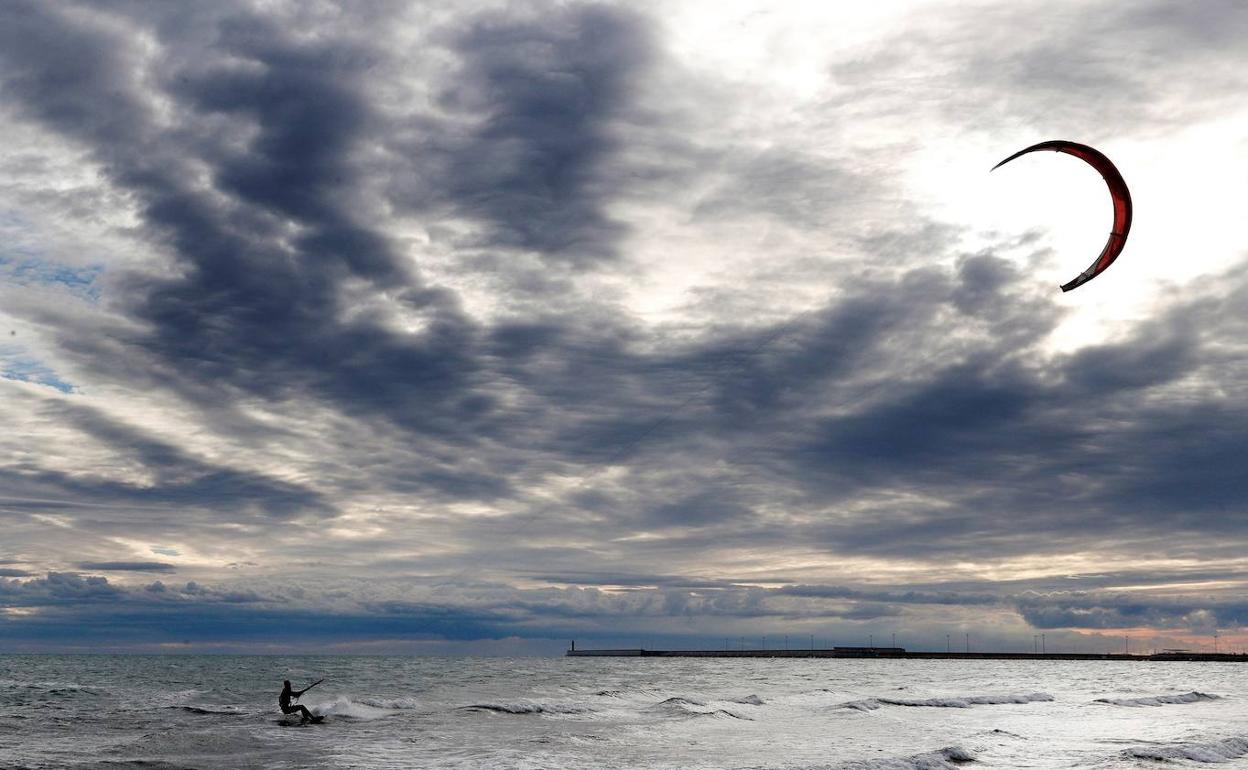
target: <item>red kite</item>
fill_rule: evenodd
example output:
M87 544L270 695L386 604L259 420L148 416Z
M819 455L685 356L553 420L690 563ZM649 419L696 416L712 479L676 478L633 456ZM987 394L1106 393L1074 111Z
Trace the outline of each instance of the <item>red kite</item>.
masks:
M1104 249L1088 269L1069 282L1060 287L1064 293L1082 285L1098 275L1111 265L1123 250L1132 220L1132 204L1129 191L1120 173L1106 156L1090 146L1063 140L1054 140L1036 144L1014 154L994 166L993 170L1027 153L1048 150L1069 154L1084 160L1101 174L1107 184L1112 197L1114 212L1113 226Z

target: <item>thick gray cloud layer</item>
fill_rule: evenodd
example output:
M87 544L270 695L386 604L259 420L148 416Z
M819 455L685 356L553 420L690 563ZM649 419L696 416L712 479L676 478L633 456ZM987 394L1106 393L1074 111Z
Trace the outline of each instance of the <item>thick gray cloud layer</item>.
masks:
M0 11L0 118L27 142L4 165L35 198L5 194L23 248L0 254L5 317L13 326L1 388L14 459L0 468L0 514L10 535L0 553L0 639L17 646L114 628L118 645L163 641L172 618L182 638L258 643L301 623L337 640L645 635L695 640L769 625L840 636L903 628L921 643L969 626L996 640L1040 629L1158 628L1181 634L1243 625L1240 509L1248 494L1244 340L1248 275L1239 265L1171 297L1116 335L1068 352L1050 344L1069 307L1030 268L1048 258L1041 233L989 234L990 247L967 250L961 231L904 194L898 149L797 142L799 135L849 137L864 124L889 137L918 120L947 133L1008 132L1019 123L1093 140L1155 137L1211 115L1244 84L1238 29L1248 17L1234 6L1074 5L1043 13L1014 4L925 16L829 63L829 91L771 134L731 130L757 97L678 58L662 16L640 7L586 3L443 9L261 10L244 3L195 8L12 4ZM695 281L657 322L638 308L685 264L753 248L734 242L742 225L760 234L749 270ZM65 229L100 234L92 248L62 250ZM655 256L651 232L672 236Z

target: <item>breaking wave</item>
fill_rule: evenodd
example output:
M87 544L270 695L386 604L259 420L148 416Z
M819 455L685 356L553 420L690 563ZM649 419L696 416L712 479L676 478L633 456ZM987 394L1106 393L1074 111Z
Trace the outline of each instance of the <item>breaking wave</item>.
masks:
M418 699L411 697L385 698L369 697L360 697L355 700L361 704L378 708L392 710L409 710L419 708L421 704Z
M1198 763L1224 763L1248 754L1248 738L1233 737L1207 743L1183 743L1159 746L1137 747L1124 751L1123 755L1129 758L1168 762L1186 760Z
M1182 704L1216 700L1220 700L1222 696L1195 691L1185 693L1118 699L1100 698L1093 702L1098 703L1129 707L1158 706L1173 704Z
M1015 733L997 728L995 728L990 730L975 734L977 735L1001 737L1002 736L1024 740L1028 740L1025 736Z
M517 715L538 714L575 714L593 711L593 709L583 706L563 704L546 704L526 702L518 702L516 703L487 703L477 704L461 707L462 710L491 712Z
M392 709L382 708L366 703L362 699L358 701L345 696L340 696L332 701L311 706L310 709L314 714L324 716L333 716L362 721L370 721L387 717L395 713Z
M883 758L854 761L834 766L829 770L955 770L961 765L975 761L974 755L962 747L950 746L934 751L905 757Z
M655 691L641 688L631 689L608 689L597 691L595 694L602 697L623 698L632 696L641 697L652 697L656 695Z
M747 721L754 721L750 718L726 709L715 708L703 702L681 697L671 697L654 705L653 709L674 716L693 718L704 717L737 719Z
M1054 697L1050 694L1037 692L1026 694L982 695L923 699L919 700L876 697L842 703L839 707L862 711L873 711L885 706L948 708L967 708L978 705L1020 704L1024 703L1053 701Z
M706 703L699 701L682 697L671 697L655 705L662 707L703 707L707 705Z
M169 706L165 708L185 711L191 713L201 715L216 715L239 716L244 715L246 712L233 707L224 707L212 708L184 705L179 706Z

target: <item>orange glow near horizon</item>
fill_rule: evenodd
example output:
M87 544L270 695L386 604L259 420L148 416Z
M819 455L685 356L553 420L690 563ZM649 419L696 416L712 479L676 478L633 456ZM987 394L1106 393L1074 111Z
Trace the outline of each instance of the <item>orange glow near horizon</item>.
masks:
M1120 653L1129 647L1131 653L1140 654L1167 649L1183 649L1195 652L1215 652L1228 653L1248 653L1248 629L1240 628L1218 632L1215 643L1214 633L1197 633L1187 629L1158 629L1146 627L1135 628L1083 630L1077 633L1091 644L1099 644L1110 652Z

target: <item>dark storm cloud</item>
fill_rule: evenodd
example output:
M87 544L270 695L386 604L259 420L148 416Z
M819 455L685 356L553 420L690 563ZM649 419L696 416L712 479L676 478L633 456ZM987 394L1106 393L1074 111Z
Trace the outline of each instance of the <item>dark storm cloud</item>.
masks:
M186 9L9 5L0 10L0 82L11 109L82 150L133 208L133 233L161 259L92 277L114 322L100 327L50 306L31 309L64 360L98 393L160 394L186 407L161 430L142 427L146 404L104 412L65 398L22 413L38 432L50 424L107 455L80 467L32 449L0 471L3 512L23 522L59 515L55 538L179 531L262 544L256 562L233 562L245 583L263 567L328 578L298 594L247 583L127 586L65 573L0 584L4 605L48 609L48 617L0 618L0 634L37 626L51 639L85 618L153 633L174 620L180 633L257 639L331 618L332 634L439 634L454 638L611 629L616 622L809 618L859 625L926 611L1014 611L1040 628L1241 622L1238 604L1060 592L1044 580L879 586L836 575L805 578L792 565L820 561L832 571L845 556L926 566L1098 550L1126 557L1232 558L1245 530L1237 509L1248 496L1248 417L1239 351L1248 309L1248 277L1235 271L1189 288L1114 340L1062 354L1047 348L1065 313L1054 288L1034 279L1043 244L1036 232L962 254L957 229L909 209L889 157L872 166L847 146L844 162L769 137L692 137L690 126L718 127L713 96L681 92L706 115L670 115L650 78L665 62L660 22L625 8L588 4L468 12L394 43L387 18L357 11L330 34L238 4ZM1242 13L1214 4L1178 17L1159 5L1046 14L1033 30L1013 6L992 11L990 29L959 28L951 41L927 30L832 70L854 105L828 105L827 124L898 114L917 124L913 91L886 87L896 74L940 60L939 111L1051 117L1054 125L1082 125L1123 100L1141 101L1094 128L1105 133L1156 115L1181 74L1232 46ZM633 281L623 201L670 204L673 218L707 230L762 219L809 237L816 255L784 260L758 246L759 285L692 286L690 303L711 320L650 325L593 280ZM169 566L100 544L72 552L84 571L164 571ZM392 595L351 595L331 582L340 574L418 576ZM1122 572L1069 578L1081 589L1164 583L1168 578ZM346 537L299 531L290 520L351 511ZM790 290L826 280L828 292L796 310ZM525 591L504 582L522 576L563 586ZM1125 30L1106 50L1093 41L1116 23ZM1237 76L1221 69L1206 89L1221 93ZM386 227L390 209L421 233ZM738 313L730 302L755 303L768 314ZM217 523L286 530L223 532ZM404 93L399 72L422 84ZM1023 25L1018 46L1000 39Z
M177 268L171 273L111 275L109 299L138 324L112 336L66 330L58 345L80 366L98 376L144 388L173 389L224 428L254 433L258 427L235 407L246 396L286 405L311 398L361 420L381 420L439 442L473 444L482 436L514 430L515 415L500 415L494 390L508 386L547 388L526 361L534 344L501 327L494 337L504 344L482 349L482 330L461 314L453 293L425 285L416 269L362 214L364 206L362 147L386 141L392 118L380 116L369 98L369 70L388 54L342 39L308 39L238 5L180 17L107 17L38 5L9 7L6 92L27 115L88 148L112 181L137 201L147 237L170 252ZM605 214L614 187L609 168L631 110L630 100L654 47L648 20L620 9L584 4L537 17L485 11L439 34L460 59L460 72L443 89L440 109L460 120L417 118L419 140L403 149L404 172L421 186L416 200L395 199L422 212L444 200L485 225L479 246L536 250L542 257L576 265L614 257L623 227ZM388 482L448 498L495 498L510 486L497 471L445 465L397 472ZM378 313L356 312L346 292L359 281L395 313L406 314L420 331L400 333ZM121 28L128 24L150 32L161 46L159 72L146 77ZM550 327L564 331L577 322L567 318ZM646 363L625 359L623 368L645 369Z
M113 506L123 510L130 506L183 506L188 509L206 509L242 519L253 519L258 516L280 519L309 514L324 515L332 513L332 506L318 492L256 473L220 466L196 459L181 448L146 435L140 430L112 419L89 406L59 402L39 405L40 413L59 420L109 447L117 457L140 465L155 478L139 482L81 472L75 473L43 468L31 462L16 462L0 469L4 487L0 501L8 510L54 511L84 503L93 506Z
M47 606L117 600L126 594L123 590L111 584L103 577L90 576L85 578L75 574L50 572L45 577L26 580L0 580L0 595L9 606Z
M1242 277L1228 274L1219 286L1234 289L1217 300L1197 293L1118 341L1066 355L1042 354L1039 347L1061 318L1059 309L1023 271L1003 259L968 255L953 272L920 267L890 280L873 279L860 296L851 293L815 316L785 329L781 339L723 367L710 364L724 349L749 350L757 346L739 338L706 342L703 349L671 364L681 392L704 394L686 408L650 409L665 417L611 424L600 422L585 447L616 441L642 468L680 453L750 466L753 479L766 478L773 501L784 486L823 501L904 490L941 501L927 509L908 504L877 507L864 516L794 524L778 543L807 535L832 550L925 558L940 553L981 557L1070 548L1094 540L1167 538L1175 552L1189 553L1206 531L1240 532L1235 518L1209 518L1244 490L1243 474L1224 458L1239 456L1248 416L1231 401L1192 408L1181 389L1202 381L1224 381L1231 373L1206 347L1207 341L1233 336L1243 292ZM712 498L716 483L692 474L689 487L665 486L646 526L696 526L750 520L751 496L739 488ZM629 520L637 500L587 490L580 498L586 508L609 512L616 525ZM849 403L842 416L808 419L809 409ZM760 429L772 444L759 453L741 451L756 443ZM732 535L720 527L706 542L729 542ZM749 534L760 545L776 532ZM637 435L660 421L659 427L634 444ZM678 541L688 548L700 541L693 537Z
M612 157L626 139L633 95L655 51L649 20L624 9L588 3L521 18L509 11L481 13L452 38L463 71L440 96L440 106L463 117L471 127L465 138L435 153L446 194L459 211L486 224L483 247L516 248L536 251L546 259L582 265L616 257L625 226L605 211L619 181L611 173Z
M1165 629L1180 629L1201 632L1211 632L1221 628L1233 628L1248 625L1248 604L1239 599L1203 598L1190 596L1163 598L1127 594L1055 593L1026 595L1017 600L1018 611L1026 621L1037 628L1077 628L1100 629L1150 627Z
M0 480L6 486L0 502L6 509L32 512L72 510L83 504L93 507L113 507L119 512L134 511L133 519L141 517L140 511L164 506L223 511L240 518L252 519L258 516L270 516L278 519L305 514L326 514L332 511L316 493L285 483L227 469L208 470L194 478L179 480L170 479L155 487L119 480L41 469L18 468L0 470Z
M565 573L535 573L529 577L545 582L567 585L601 586L652 587L687 589L717 589L737 587L740 581L726 580L707 580L678 575L668 575L658 574L644 575L603 571L584 571Z
M850 401L862 398L861 388L877 386L871 379L885 374L872 371L862 383L849 376L857 370L896 365L890 359L908 336L923 336L919 330L945 312L949 279L942 271L924 268L896 277L853 276L862 282L841 298L803 316L765 326L708 335L674 353L641 357L631 353L617 340L598 345L584 366L568 366L585 402L596 407L591 419L568 424L558 439L561 450L588 459L594 465L633 460L672 451L689 441L702 444L697 450L731 462L741 459L741 450L756 446L761 430L763 442L788 442L784 434L812 410L841 399ZM730 501L740 490L701 489L677 495L654 511L656 517L684 512L688 517L743 514L739 502Z
M177 586L167 585L158 580L144 587L131 587L110 583L107 577L64 572L48 572L45 576L23 580L18 579L0 580L0 597L10 606L37 608L70 608L81 605L110 605L108 612L124 613L133 608L148 606L223 604L232 605L263 602L281 604L289 601L288 597L280 593L262 597L252 591L204 587L193 581ZM152 563L134 562L113 562L81 565L94 570L134 572L168 571L149 568Z
M583 638L607 636L638 624L695 618L776 622L799 619L859 622L903 616L905 601L824 601L824 596L804 595L802 604L793 604L795 593L737 585L716 590L653 589L610 593L593 588L527 589L487 584L435 585L422 600L377 600L358 594L330 609L308 601L300 591L262 593L205 587L192 582L179 586L156 581L145 586L124 587L109 583L108 578L51 572L45 577L26 580L0 580L0 598L9 606L38 611L0 620L0 639L49 641L62 633L61 644L77 642L83 625L93 628L98 643L122 643L139 640L185 639L270 642L298 636L322 641L345 638L386 638L390 635L433 635L448 639L500 638L508 636L539 637L575 633Z
M349 610L355 614L447 616L471 612L501 624L542 620L549 617L604 619L613 617L678 616L703 613L744 618L788 615L794 611L790 599L806 600L800 614L833 617L896 616L906 605L968 605L1015 604L1023 612L1113 610L1126 615L1157 611L1186 616L1201 610L1222 611L1230 621L1243 603L1219 598L1159 598L1127 593L1101 593L1068 591L1005 593L993 595L948 591L917 591L901 589L862 589L845 586L790 585L773 588L739 585L705 585L695 589L670 587L610 592L578 587L533 589L516 589L504 584L436 584L422 601L368 599L367 595L354 596ZM178 586L157 581L139 588L112 585L107 578L52 572L44 577L0 582L0 592L13 606L44 607L110 601L121 611L141 605L251 604L313 610L302 591L257 592L205 587L192 581ZM138 570L125 565L107 569Z
M940 593L908 590L897 591L856 589L844 586L810 585L800 584L785 586L776 590L777 594L790 596L850 599L881 603L970 605L995 604L1003 600L1001 596L989 594L974 594L951 592Z
M36 614L21 618L20 622L0 621L0 637L10 642L29 641L61 645L119 642L228 638L232 639L281 638L297 627L311 628L313 618L324 614L284 606L286 598L269 596L261 607L255 593L206 589L192 582L180 587L169 587L158 581L143 588L129 589L110 584L108 578L51 572L45 577L25 581L0 580L0 598L7 606L40 609Z
M115 183L135 196L151 237L171 250L178 267L175 277L130 275L116 278L114 297L146 331L122 340L73 333L61 341L62 348L95 373L143 387L173 388L218 419L241 394L286 402L311 396L364 419L380 418L442 441L465 442L503 430L493 396L473 391L494 376L482 368L487 354L509 383L533 390L542 417L546 398L600 412L590 420L555 421L553 431L581 437L572 442L557 438L551 447L576 457L587 444L600 454L648 428L650 416L638 410L621 422L598 405L615 404L621 413L680 378L680 366L711 366L722 353L712 347L679 359L654 361L623 350L631 329L617 323L596 339L570 335L577 319L500 327L491 337L501 343L482 351L477 328L460 316L447 292L427 288L384 236L358 221L353 153L386 126L366 98L365 73L377 57L348 43L298 40L273 21L241 10L199 15L185 23L169 18L148 26L161 42L197 52L198 59L167 51L159 77L143 83L114 18L104 25L85 14L36 7L12 11L9 92L33 118L91 148ZM604 214L612 185L606 167L622 140L619 127L654 46L647 20L617 9L579 5L538 21L506 13L480 14L449 36L463 69L442 100L475 123L467 145L444 152L446 136L433 135L413 167L450 160L434 177L463 210L488 223L491 244L540 250L547 257L575 262L612 256L620 227ZM389 482L451 497L498 497L509 485L494 473L446 467L411 470ZM365 280L425 323L422 333L399 335L367 315L340 321L344 283ZM728 505L706 506L706 493L689 493L677 505L684 516L724 516ZM135 439L134 448L149 467L167 464L163 447ZM804 164L774 156L765 165L775 174ZM173 128L157 126L153 96L162 100ZM567 380L542 371L552 358L563 361ZM47 50L63 51L53 67L42 59ZM670 503L653 514L663 520L676 513ZM192 490L211 497L212 485Z
M930 509L883 509L851 522L817 525L812 529L836 547L861 552L920 555L944 550L981 555L1033 550L1035 534L1050 533L1055 547L1066 547L1074 537L1198 536L1207 531L1241 532L1235 519L1210 517L1248 489L1232 458L1242 455L1248 412L1231 400L1193 406L1177 389L1183 382L1223 381L1236 367L1223 368L1205 344L1231 334L1244 301L1242 279L1231 275L1233 291L1216 301L1198 295L1144 324L1126 339L1062 356L1040 356L1034 351L1059 316L1054 308L1028 301L991 316L992 324L1012 331L1008 337L963 338L962 351L946 358L924 354L925 367L890 382L881 382L873 398L851 414L813 421L792 470L805 469L793 482L821 488L821 495L853 497L872 490L931 492L944 502ZM942 318L946 327L972 333L982 306L967 306L962 300L970 274L963 269L963 284L928 282L910 304L915 317ZM1027 277L1017 274L997 286L998 295L1009 296L1027 286ZM870 337L857 355L870 357Z
M10 68L4 91L41 123L90 147L116 183L135 195L150 235L170 247L179 262L177 278L133 277L121 288L133 314L150 332L125 342L149 356L145 372L155 384L179 387L192 399L220 400L237 391L277 400L308 392L364 416L382 413L395 422L428 431L450 432L449 424L473 422L474 413L456 409L473 367L469 354L472 332L444 293L426 288L384 237L358 222L354 214L352 150L367 137L375 119L358 88L367 61L348 44L298 42L270 20L241 12L220 20L203 40L201 28L168 31L167 44L208 46L204 61L183 62L172 56L160 82L176 123L172 130L158 127L132 64L125 59L126 39L77 15L44 7L9 6L5 52ZM351 279L366 281L427 322L424 334L399 336L370 318L340 321L340 284ZM62 343L86 364L107 375L122 376L110 341L90 339ZM209 170L210 190L197 186L196 162ZM252 131L239 147L231 133L240 126Z
M161 562L141 561L108 561L104 562L78 562L77 568L88 571L152 572L172 573L176 571L176 567L171 564Z

